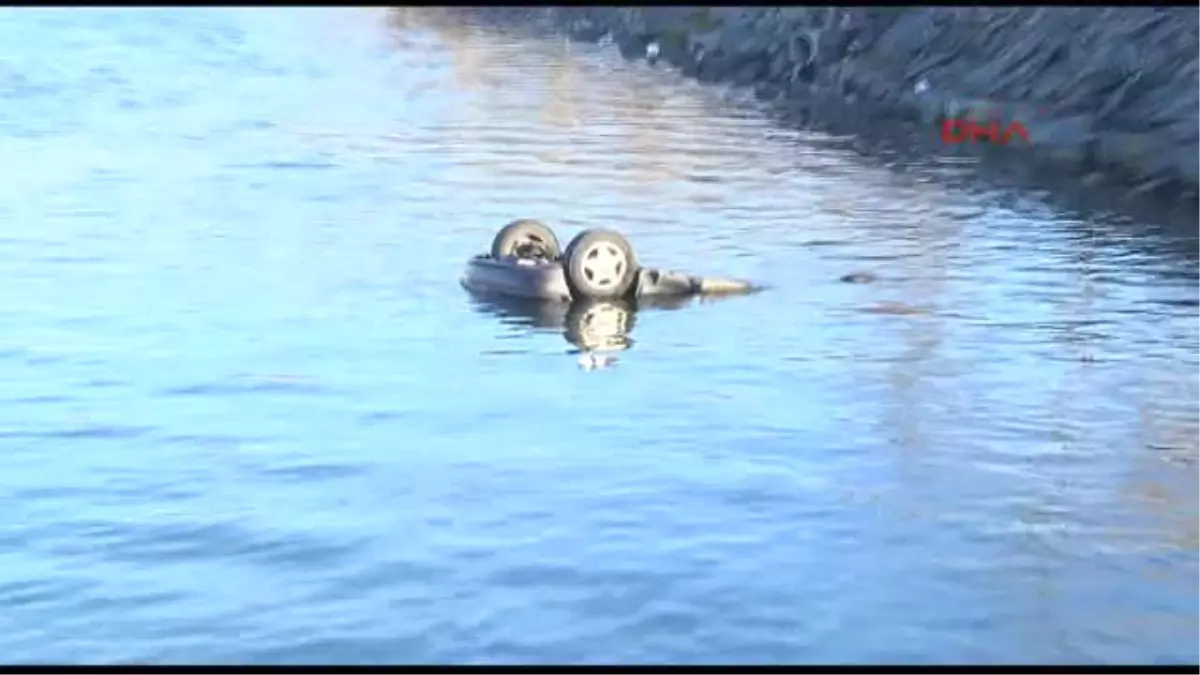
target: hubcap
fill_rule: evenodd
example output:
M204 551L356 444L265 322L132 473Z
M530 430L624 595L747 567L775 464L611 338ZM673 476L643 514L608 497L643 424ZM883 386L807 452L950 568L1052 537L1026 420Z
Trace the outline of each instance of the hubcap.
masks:
M626 269L627 262L625 254L616 246L607 242L600 242L593 245L583 252L581 268L584 277L591 286L602 289L616 285L621 280Z

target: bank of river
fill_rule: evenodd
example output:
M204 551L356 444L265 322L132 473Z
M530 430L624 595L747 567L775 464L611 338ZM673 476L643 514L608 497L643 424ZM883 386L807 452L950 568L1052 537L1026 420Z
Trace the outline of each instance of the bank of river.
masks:
M0 201L0 661L30 663L932 663L1195 662L1197 658L1197 423L1200 334L1195 249L1130 216L1060 210L1041 193L961 183L970 166L943 158L863 157L851 138L788 128L674 72L622 59L612 50L565 40L533 41L464 25L404 21L382 8L0 9L0 153L7 161ZM545 219L565 238L596 224L626 232L646 263L762 280L769 292L590 325L620 347L605 368L581 369L569 318L474 301L457 284L465 259L485 249L497 226L519 216ZM874 284L839 283L855 269L874 272Z
M1195 206L1200 158L1200 73L1200 18L1195 7L962 8L664 7L549 7L535 9L493 8L469 10L472 15L514 25L553 30L584 40L613 40L629 58L661 60L700 80L744 85L785 111L827 122L855 118L864 128L880 120L904 120L927 129L930 137L942 119L1000 120L1006 125L1019 121L1028 131L1030 142L1012 142L1002 151L1068 171L1085 181Z

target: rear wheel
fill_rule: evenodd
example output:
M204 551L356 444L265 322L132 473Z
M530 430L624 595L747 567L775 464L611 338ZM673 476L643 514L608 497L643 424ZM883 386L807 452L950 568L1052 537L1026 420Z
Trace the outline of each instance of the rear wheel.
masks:
M569 244L563 261L566 281L574 299L611 299L625 296L633 286L638 270L636 260L631 246L623 236L615 232L601 229L590 229L580 233Z
M513 256L524 258L535 258L556 259L561 253L559 243L552 230L540 221L529 219L520 219L507 224L497 233L492 242L491 253L492 257L498 259Z

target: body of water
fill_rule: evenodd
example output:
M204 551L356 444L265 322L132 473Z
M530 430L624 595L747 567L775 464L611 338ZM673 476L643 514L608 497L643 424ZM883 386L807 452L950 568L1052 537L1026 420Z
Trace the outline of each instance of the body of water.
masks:
M1129 217L1065 212L1035 192L970 187L967 161L864 157L849 139L783 129L745 103L598 47L527 41L380 9L8 9L0 14L0 659L21 662L546 662L554 663L1011 662L1197 662L1198 333L1196 248ZM750 278L772 286L756 296L614 317L624 331L599 342L629 346L583 368L571 316L478 302L458 286L462 265L509 219L539 217L567 238L589 225L624 231L647 264ZM874 284L840 284L841 275L862 269L879 277Z

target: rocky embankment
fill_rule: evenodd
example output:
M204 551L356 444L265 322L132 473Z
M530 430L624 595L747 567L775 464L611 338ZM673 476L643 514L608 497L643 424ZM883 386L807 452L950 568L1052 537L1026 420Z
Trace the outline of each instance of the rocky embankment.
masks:
M819 117L822 106L833 106L826 115L902 120L928 128L931 137L940 134L943 120L999 121L1005 127L1016 121L1027 130L1028 142L1016 138L998 151L1019 154L1095 180L1120 177L1137 192L1152 192L1174 199L1195 200L1200 172L1200 27L1197 7L972 7L968 8L664 7L471 8L477 18L595 41L612 39L627 57L666 61L699 80L751 86L759 97L785 107L804 107Z

